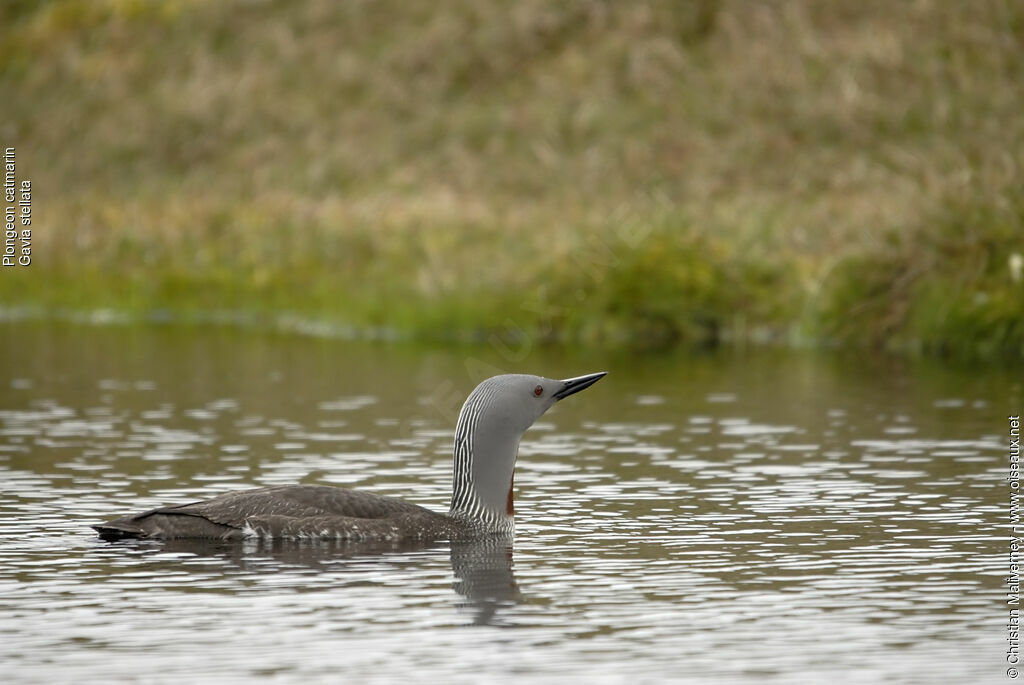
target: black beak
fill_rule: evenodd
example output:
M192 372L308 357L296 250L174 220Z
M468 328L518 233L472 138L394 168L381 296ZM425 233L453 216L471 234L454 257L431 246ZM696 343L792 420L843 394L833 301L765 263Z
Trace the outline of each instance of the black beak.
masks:
M599 372L561 381L563 385L562 388L555 392L552 396L557 400L561 400L571 395L581 391L589 387L605 376L608 372Z

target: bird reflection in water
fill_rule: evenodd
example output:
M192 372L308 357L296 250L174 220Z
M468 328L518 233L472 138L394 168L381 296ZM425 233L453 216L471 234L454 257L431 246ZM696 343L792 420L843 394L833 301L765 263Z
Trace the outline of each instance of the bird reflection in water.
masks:
M335 573L342 571L365 572L368 562L387 562L392 555L427 554L443 551L447 546L454 580L452 588L465 599L457 605L473 612L472 625L507 625L500 619L500 610L516 605L522 598L513 572L513 540L507 537L494 536L460 542L374 541L360 542L325 540L249 540L238 542L184 539L160 541L125 541L103 548L107 551L119 546L151 547L154 554L185 555L219 561L225 561L247 573L267 574L298 568ZM295 590L322 590L323 586L304 585ZM181 568L179 558L159 560ZM381 570L381 563L374 563L374 569Z
M511 539L499 536L480 539L468 542L451 542L451 565L455 577L454 590L468 600L463 606L472 607L476 612L472 625L502 625L498 618L499 609L515 605L520 597L513 570L513 544Z

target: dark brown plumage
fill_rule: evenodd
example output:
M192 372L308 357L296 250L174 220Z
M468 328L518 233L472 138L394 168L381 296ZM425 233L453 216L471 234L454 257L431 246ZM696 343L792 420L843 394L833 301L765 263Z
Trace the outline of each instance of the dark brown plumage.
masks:
M94 527L103 539L112 540L137 537L239 539L250 536L273 538L331 538L355 540L430 539L455 539L471 537L472 527L465 522L398 499L355 490L313 485L287 485L231 492L205 501L154 509L140 514L116 519Z

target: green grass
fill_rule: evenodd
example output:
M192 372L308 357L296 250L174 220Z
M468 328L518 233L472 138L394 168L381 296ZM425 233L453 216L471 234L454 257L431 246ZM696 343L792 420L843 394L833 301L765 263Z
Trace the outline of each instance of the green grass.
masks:
M748 340L832 343L967 357L1024 357L1024 284L1012 277L1011 256L1023 252L1021 161L1024 155L1024 6L1011 0L930 3L854 2L490 2L262 2L178 0L19 0L0 8L0 88L6 95L0 143L17 146L20 177L31 178L36 190L33 266L0 272L0 304L57 312L111 309L142 317L156 311L186 318L231 311L272 322L282 315L433 339L530 338L646 347Z

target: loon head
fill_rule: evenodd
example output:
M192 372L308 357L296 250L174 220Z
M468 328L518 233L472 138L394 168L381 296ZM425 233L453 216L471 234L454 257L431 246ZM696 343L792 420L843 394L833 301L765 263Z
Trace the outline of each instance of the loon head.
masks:
M556 380L527 374L512 374L495 376L480 383L468 397L460 412L455 435L453 492L449 515L470 520L496 532L511 532L513 512L513 474L519 442L525 431L555 403L592 385L605 376L607 372L599 372L564 380Z

